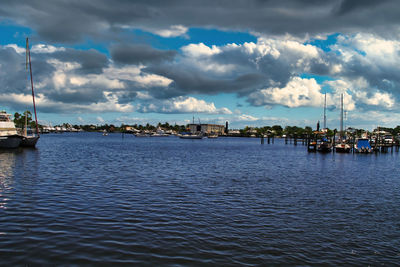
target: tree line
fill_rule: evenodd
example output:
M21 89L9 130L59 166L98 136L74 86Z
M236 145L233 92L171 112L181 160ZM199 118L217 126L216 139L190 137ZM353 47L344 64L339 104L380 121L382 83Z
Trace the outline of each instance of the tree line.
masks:
M178 125L176 124L172 125L167 122L163 123L160 122L156 125L152 125L148 123L144 125L140 124L121 124L121 126L117 126L113 124L93 125L95 124L77 125L78 124L72 125L68 123L64 123L56 126L63 127L67 129L71 128L80 129L89 132L101 131L116 132L125 132L128 127L132 127L140 131L154 131L159 127L165 130L171 130L177 132L183 132L188 131L189 124L185 125ZM296 126L287 126L283 127L279 125L272 125L274 126L251 127L247 126L239 130L241 136L250 136L254 135L258 136L267 135L280 137L284 135L289 136L298 136L311 135L315 131L309 126L302 127ZM25 115L17 112L14 115L14 122L17 128L24 128L25 122ZM400 126L396 126L395 128L381 127L374 130L384 131L389 133L394 136L400 135ZM348 128L346 132L352 135L359 136L366 132L364 129ZM32 120L32 115L30 111L27 111L27 121L28 127L35 128L36 124L34 120ZM335 129L327 129L327 135L331 137L338 131ZM43 126L39 124L39 128L43 128Z

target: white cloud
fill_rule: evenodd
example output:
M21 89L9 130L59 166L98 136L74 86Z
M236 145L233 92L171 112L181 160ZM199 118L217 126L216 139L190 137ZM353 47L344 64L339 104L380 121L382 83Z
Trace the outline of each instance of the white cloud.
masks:
M32 46L31 51L31 52L36 53L53 53L59 51L63 51L67 50L63 47L56 47L51 45L43 44L39 44Z
M6 48L13 48L17 53L21 54L26 52L26 48L19 47L18 45L14 44L10 44L3 46Z
M162 37L167 38L182 36L186 36L186 34L188 30L188 28L182 25L173 25L169 27L171 28L166 29L156 30L150 30L150 32L151 32Z
M222 108L216 108L214 103L207 103L206 101L192 97L184 97L182 96L158 102L156 102L146 105L139 105L139 111L147 113L148 112L171 113L195 113L218 114L233 114L229 109L224 107Z
M38 110L51 110L52 112L75 113L81 113L85 112L90 113L118 112L124 113L128 112L132 112L134 109L131 104L119 104L117 96L109 92L104 92L105 102L100 102L88 104L62 103L64 102L50 100L44 95L40 93L35 95L35 99ZM13 93L11 94L0 94L0 102L8 105L13 104L19 106L24 107L32 105L32 96L28 94L17 94Z
M97 116L96 119L99 123L104 123L105 121L101 116Z
M389 109L393 108L395 104L394 96L388 93L378 91L373 93L374 94L369 95L364 91L357 91L355 95L358 101L365 104L375 106L380 106Z
M292 108L305 106L318 107L323 106L324 95L321 92L321 88L319 84L313 79L303 79L299 77L294 77L286 86L282 88L276 87L272 87L260 90L249 95L249 99L252 103L258 106L265 105L274 105L278 104ZM328 103L332 102L330 98Z
M235 117L235 121L256 121L260 119L253 116L244 114L240 115Z
M190 44L186 46L183 46L181 49L185 56L190 57L196 58L203 57L207 57L221 53L222 50L218 47L214 45L210 47L206 46L203 42L198 44Z

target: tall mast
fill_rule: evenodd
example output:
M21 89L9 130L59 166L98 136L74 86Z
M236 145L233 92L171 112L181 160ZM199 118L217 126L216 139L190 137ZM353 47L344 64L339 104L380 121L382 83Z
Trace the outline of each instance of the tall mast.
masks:
M36 108L35 101L34 88L33 83L33 79L31 62L31 58L30 54L29 43L28 38L26 38L26 47L27 61L28 59L27 66L29 62L30 77L32 93L33 105L35 117L36 127L36 133L39 137L39 132L38 125Z
M325 92L324 106L324 129L326 129L326 94Z
M341 102L340 101L341 108L340 124L340 139L344 138L343 137L343 94L341 94L341 100L340 98Z

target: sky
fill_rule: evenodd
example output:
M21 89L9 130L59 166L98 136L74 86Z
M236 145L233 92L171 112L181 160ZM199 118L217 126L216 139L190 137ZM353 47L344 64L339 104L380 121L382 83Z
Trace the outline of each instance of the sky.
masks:
M317 121L323 121L324 99L327 103L327 128L339 130L340 112L340 94L344 95L345 126L372 130L378 126L393 127L400 125L400 15L400 3L396 0L218 0L131 0L51 0L2 0L0 6L0 108L10 113L33 109L29 78L25 63L25 38L29 38L39 123L55 125L60 123L83 124L155 124L159 123L182 124L190 123L194 118L196 122L224 124L228 121L231 128L256 127L270 125L316 127Z

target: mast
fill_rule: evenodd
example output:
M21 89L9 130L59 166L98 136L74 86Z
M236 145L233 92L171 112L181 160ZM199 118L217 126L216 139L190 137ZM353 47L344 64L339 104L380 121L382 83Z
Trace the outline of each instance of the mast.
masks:
M323 124L325 130L326 128L326 94L325 92L324 106L324 126Z
M343 94L341 94L341 99L340 97L341 103L340 101L341 108L340 123L340 138L342 141L343 135L343 111L344 113L343 108Z
M25 112L25 125L24 132L25 138L27 135L27 114L28 114L26 110Z
M29 63L30 76L32 93L33 105L35 117L36 129L36 133L39 137L39 132L38 125L36 108L35 101L34 88L33 83L33 79L32 70L30 53L29 44L28 38L26 38L26 54L28 62L25 64L29 65L27 64Z

